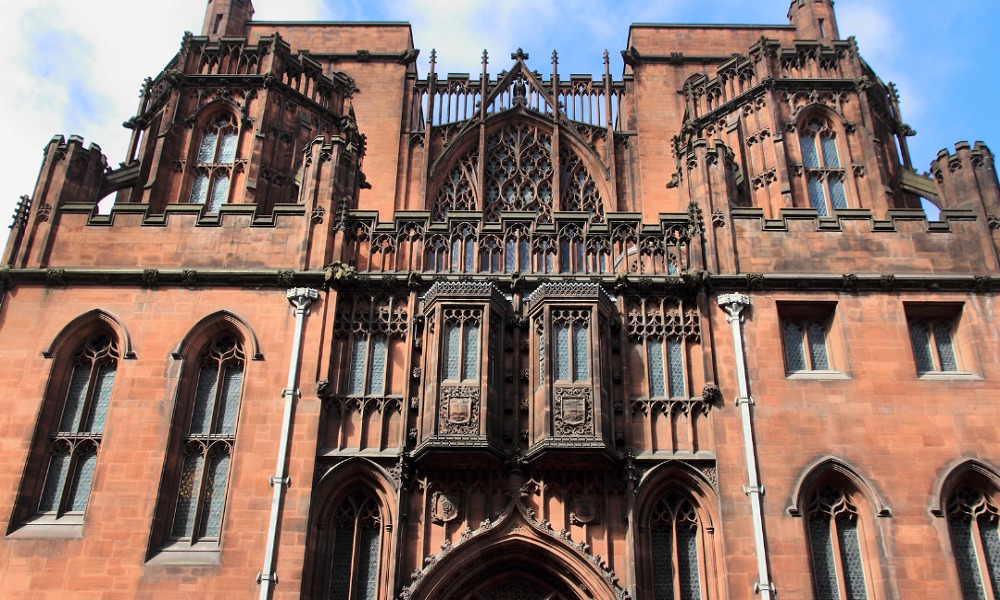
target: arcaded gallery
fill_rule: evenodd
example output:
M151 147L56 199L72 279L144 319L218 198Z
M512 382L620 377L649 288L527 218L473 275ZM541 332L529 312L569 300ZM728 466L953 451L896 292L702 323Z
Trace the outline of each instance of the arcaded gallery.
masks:
M58 134L46 145L37 186L18 206L0 269L0 392L6 399L0 438L0 574L4 598L170 598L364 600L860 600L925 599L1000 600L1000 194L993 153L981 142L954 144L928 165L912 165L898 91L872 71L837 22L832 0L795 0L778 25L632 25L625 50L606 53L600 73L560 73L558 55L469 56L466 74L436 72L436 53L416 49L408 23L254 22L251 0L209 0L201 34L178 33L179 52L142 85L125 162L113 167L96 144Z

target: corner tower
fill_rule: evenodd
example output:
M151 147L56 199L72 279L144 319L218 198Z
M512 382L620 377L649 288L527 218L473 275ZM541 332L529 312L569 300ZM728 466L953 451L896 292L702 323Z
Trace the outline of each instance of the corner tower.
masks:
M246 32L246 26L252 19L254 12L252 0L208 0L203 27L201 35L216 39L222 36L243 36Z
M831 40L838 40L839 36L833 0L792 0L788 14L789 22L796 27L797 35L800 39Z

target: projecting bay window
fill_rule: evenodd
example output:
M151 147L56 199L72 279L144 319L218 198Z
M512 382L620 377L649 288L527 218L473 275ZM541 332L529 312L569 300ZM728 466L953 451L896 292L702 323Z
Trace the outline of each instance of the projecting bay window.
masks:
M552 314L553 330L553 370L554 378L557 383L566 382L578 382L590 380L590 346L589 337L590 311L584 310L554 310Z
M444 335L442 342L442 380L454 382L471 382L479 379L479 363L480 330L483 312L479 309L447 309L443 311Z
M203 129L194 167L194 175L189 202L193 204L204 204L207 212L218 212L221 206L229 200L230 185L234 174L239 129L235 117L227 113L219 116Z
M803 167L810 207L816 209L820 216L829 216L833 210L848 208L845 180L846 175L839 156L836 139L828 124L823 121L816 119L808 122L802 130L800 139Z

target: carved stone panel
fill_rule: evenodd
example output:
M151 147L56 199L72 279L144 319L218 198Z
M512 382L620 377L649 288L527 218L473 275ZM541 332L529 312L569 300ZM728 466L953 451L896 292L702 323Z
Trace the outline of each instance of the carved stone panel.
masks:
M480 388L473 386L442 386L440 396L440 406L439 410L440 424L440 433L445 434L468 435L478 433L480 416Z
M457 495L443 492L436 492L432 495L431 504L431 521L439 525L454 521L459 518L459 504Z
M591 388L584 388L556 387L554 391L554 427L556 435L588 435L594 433L593 416L593 402Z
M600 507L598 495L593 494L578 494L570 497L570 519L573 524L578 526L592 524L600 523Z

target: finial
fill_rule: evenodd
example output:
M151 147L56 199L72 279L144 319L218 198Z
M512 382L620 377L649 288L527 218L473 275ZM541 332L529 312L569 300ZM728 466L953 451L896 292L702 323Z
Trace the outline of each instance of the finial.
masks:
M516 52L511 54L511 60L518 60L525 61L529 59L529 55L523 51L523 50L520 46Z
M553 65L558 65L558 54L556 50L553 50L552 55L552 61Z
M482 60L484 64L488 64L488 53L487 49L484 49L482 55Z

